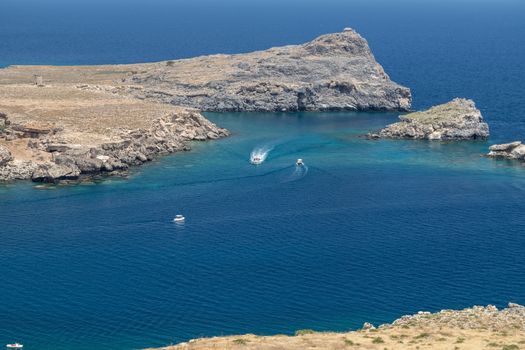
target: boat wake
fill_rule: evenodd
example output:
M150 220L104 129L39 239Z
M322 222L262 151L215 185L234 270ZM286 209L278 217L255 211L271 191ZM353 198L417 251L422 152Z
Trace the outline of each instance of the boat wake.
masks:
M299 180L303 178L307 175L308 171L308 166L306 166L303 162L303 164L295 166L293 171L284 182L290 182Z
M273 146L265 146L261 147L257 147L253 149L250 155L250 161L251 163L256 165L261 164L265 161L269 154L273 149Z

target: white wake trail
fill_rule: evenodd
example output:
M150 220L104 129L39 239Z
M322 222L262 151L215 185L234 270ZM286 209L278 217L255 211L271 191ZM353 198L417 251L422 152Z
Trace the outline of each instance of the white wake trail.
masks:
M264 162L268 156L271 151L273 150L273 146L265 146L261 147L257 147L253 149L250 155L250 162L254 164L260 164Z

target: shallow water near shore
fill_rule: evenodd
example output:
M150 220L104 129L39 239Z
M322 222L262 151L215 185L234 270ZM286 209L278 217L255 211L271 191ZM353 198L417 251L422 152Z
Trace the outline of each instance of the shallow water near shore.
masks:
M479 156L488 145L484 142L444 143L365 140L361 134L396 119L395 114L337 113L301 113L293 114L208 114L209 118L233 131L233 137L214 142L193 144L194 151L168 156L136 170L129 179L111 179L95 185L59 186L37 191L28 182L1 187L0 274L2 278L0 313L3 342L21 338L29 349L121 349L163 345L200 336L254 332L261 334L290 333L297 329L344 330L361 326L364 321L382 323L421 309L460 308L475 304L525 302L524 235L525 169L516 164L496 162ZM251 150L270 143L273 147L263 165L255 166L248 163ZM295 159L303 158L309 172L297 173ZM187 216L183 226L171 222L177 212Z

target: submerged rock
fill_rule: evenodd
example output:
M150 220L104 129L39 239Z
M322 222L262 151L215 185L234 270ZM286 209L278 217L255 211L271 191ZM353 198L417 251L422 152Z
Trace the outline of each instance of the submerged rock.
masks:
M449 140L465 140L486 139L489 135L489 128L475 104L472 100L456 98L448 103L432 107L429 110L407 114L399 117L400 121L390 125L376 133L369 133L368 137L374 139L382 138L405 139Z
M489 152L487 155L488 157L495 158L525 161L525 145L523 145L521 141L514 141L514 142L503 144L499 144L493 145L489 147Z

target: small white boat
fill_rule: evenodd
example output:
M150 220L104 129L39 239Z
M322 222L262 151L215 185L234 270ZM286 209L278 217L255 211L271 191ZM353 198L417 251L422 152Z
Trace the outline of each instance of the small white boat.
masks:
M296 164L298 166L303 166L304 164L302 159L297 159Z
M19 349L23 348L23 344L18 343L14 343L12 344L7 344L6 347L9 348L15 349Z
M250 158L252 159L250 160L252 164L257 165L261 164L263 161L261 157L252 157L254 158Z
M185 217L182 215L178 214L173 220L175 222L183 222L185 221Z

